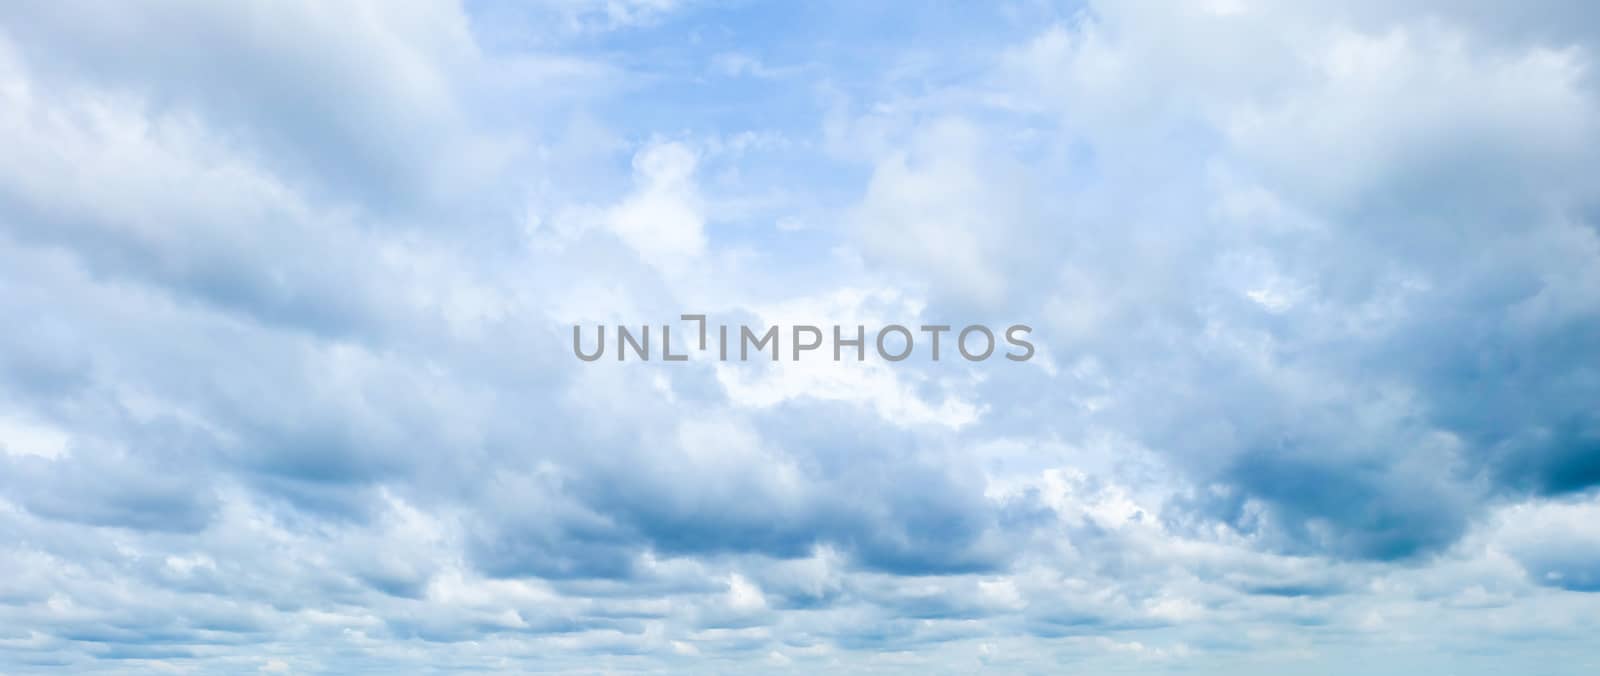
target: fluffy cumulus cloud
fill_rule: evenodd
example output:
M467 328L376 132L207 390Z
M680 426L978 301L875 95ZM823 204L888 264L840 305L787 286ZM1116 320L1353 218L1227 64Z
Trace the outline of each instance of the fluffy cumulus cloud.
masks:
M1596 673L1600 664L1600 181L1600 13L1584 2L1104 2L895 7L845 2L788 6L566 0L540 3L19 3L0 9L0 637L0 672L675 672ZM911 359L799 360L580 361L572 354L571 326L671 324L676 345L696 339L679 313L707 313L713 325L1031 324L1038 354L1027 362Z

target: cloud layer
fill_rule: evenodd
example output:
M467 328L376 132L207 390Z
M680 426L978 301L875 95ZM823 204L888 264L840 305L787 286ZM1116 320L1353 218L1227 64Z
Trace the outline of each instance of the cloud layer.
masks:
M0 8L0 343L0 670L9 673L462 671L900 672L1593 673L1600 604L1600 185L1599 15L1585 3L1351 3L1336 9L1284 2L1009 4L988 8L684 5L668 1L514 3L54 3ZM683 312L734 325L1032 324L1034 360L855 362L581 362L569 352L572 324L671 324Z

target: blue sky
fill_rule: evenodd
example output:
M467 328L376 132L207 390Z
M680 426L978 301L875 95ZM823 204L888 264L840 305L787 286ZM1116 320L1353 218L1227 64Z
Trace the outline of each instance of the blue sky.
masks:
M1585 2L1122 3L790 3L556 0L547 2L14 4L0 9L0 564L0 672L401 673L452 672L912 673L1585 674L1600 671L1600 349L1600 14ZM572 325L670 323L682 312L751 325L1031 324L1038 355L1030 361L579 362L570 351Z

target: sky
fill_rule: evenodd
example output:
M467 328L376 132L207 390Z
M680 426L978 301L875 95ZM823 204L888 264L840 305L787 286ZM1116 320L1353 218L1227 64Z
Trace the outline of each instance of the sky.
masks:
M1600 7L1584 1L808 2L637 0L100 3L70 0L0 7L0 673L668 673L1589 674L1600 671ZM692 336L685 312L734 326L1028 325L1038 354L1026 361L960 359L581 361L572 353L572 327L665 325Z

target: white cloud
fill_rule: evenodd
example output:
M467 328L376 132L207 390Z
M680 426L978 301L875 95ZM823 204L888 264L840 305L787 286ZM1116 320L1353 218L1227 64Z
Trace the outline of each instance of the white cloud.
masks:
M666 272L679 273L692 264L706 249L704 205L694 178L697 159L694 152L682 143L660 142L642 148L633 158L635 190L620 203L610 208L606 215L606 225L648 263Z
M1339 671L1358 659L1378 674L1426 670L1469 648L1485 672L1524 672L1537 656L1587 670L1596 616L1591 336L1600 310L1600 239L1593 228L1595 113L1589 10L1541 5L1241 2L944 8L869 41L834 24L887 18L852 5L824 12L663 2L437 3L414 5L19 5L0 12L0 273L0 670L402 671L419 663L483 671L973 671ZM1030 322L1038 363L718 362L580 363L569 354L571 322L670 323L681 311L771 326Z
M8 416L0 415L0 450L12 455L23 456L35 456L47 459L60 458L69 452L70 438L67 433L53 426L34 421Z

